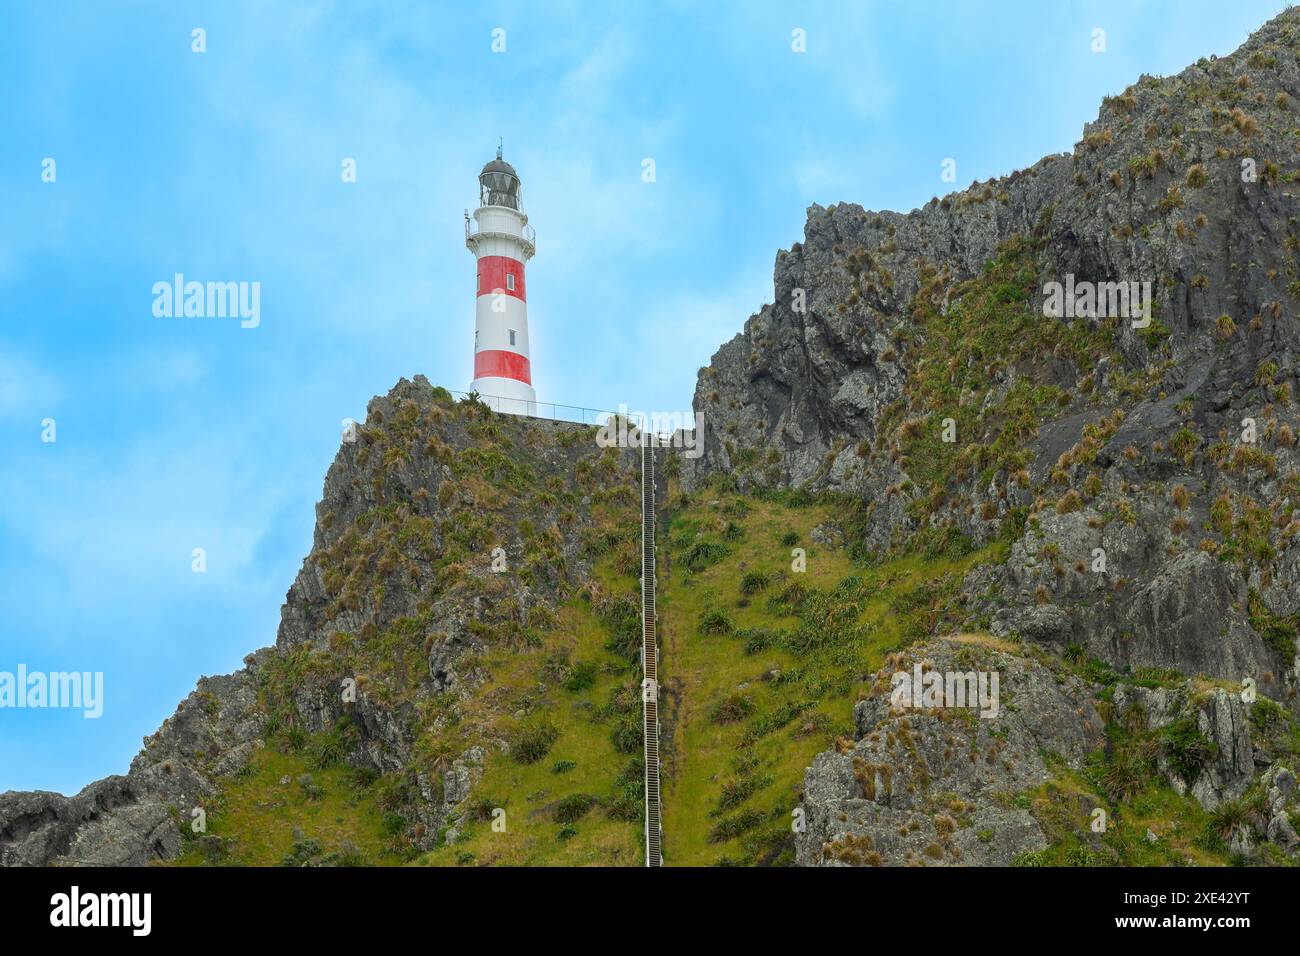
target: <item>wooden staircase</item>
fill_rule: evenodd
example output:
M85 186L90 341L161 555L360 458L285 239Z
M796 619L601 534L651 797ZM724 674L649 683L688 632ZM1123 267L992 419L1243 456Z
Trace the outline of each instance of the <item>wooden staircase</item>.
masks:
M644 674L642 686L645 771L645 862L648 867L662 866L662 845L658 703L658 653L656 624L655 501L655 449L649 443L641 445L642 513L642 615L643 627L642 658Z

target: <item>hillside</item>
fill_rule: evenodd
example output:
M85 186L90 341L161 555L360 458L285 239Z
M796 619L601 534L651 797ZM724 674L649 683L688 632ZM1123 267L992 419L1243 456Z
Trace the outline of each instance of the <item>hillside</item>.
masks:
M1296 407L1300 257L1300 12L1286 10L1229 57L1201 61L1171 78L1145 78L1105 102L1073 151L899 215L846 204L810 209L803 240L776 257L774 300L700 371L694 406L704 414L703 458L661 450L660 572L665 860L668 865L1293 865L1298 858L1296 769L1300 758L1300 411ZM641 865L638 462L635 451L598 448L593 428L498 415L417 378L372 401L356 442L344 442L326 478L312 551L288 594L275 646L251 654L238 674L205 679L143 748L127 775L96 782L76 796L0 794L0 863ZM1000 676L999 711L901 706L891 699L892 680L915 669ZM1150 319L1086 307L1044 314L1052 283L1076 289L1149 282Z
M97 782L72 799L46 793L0 795L0 862L144 863L158 858L278 864L283 859L397 862L447 843L447 831L474 818L485 799L469 800L505 773L493 757L508 750L526 778L540 771L540 762L574 720L599 724L606 741L569 754L577 765L553 787L561 798L585 790L617 806L615 818L639 820L640 803L628 808L623 766L640 752L635 597L627 587L601 585L638 574L637 524L635 455L596 447L593 428L500 416L475 401L457 401L419 377L372 401L355 442L344 442L325 480L312 551L287 596L276 644L248 656L245 669L228 677L206 678L144 746L127 775ZM564 847L575 859L613 861L637 848L634 822ZM553 699L566 686L581 686L589 710L558 710ZM191 816L202 807L211 826L196 834ZM614 639L598 638L602 621L612 622ZM527 812L522 799L508 811Z
M1260 671L1278 699L1294 699L1294 642L1266 640L1261 615L1289 620L1300 611L1300 553L1290 546L1300 530L1295 361L1300 342L1296 217L1297 15L1293 9L1272 20L1231 57L1200 62L1171 79L1146 78L1106 102L1071 155L1050 157L1027 170L936 201L905 216L848 205L811 209L803 242L777 256L774 299L700 373L695 404L705 413L705 453L692 470L730 475L741 489L791 485L848 492L866 507L857 522L859 554L914 551L939 539L980 545L1027 525L1029 533L1004 566L971 583L996 634L1028 633L1059 651L1076 642L1091 655L1126 666L1170 667L1232 680ZM1151 282L1151 322L1143 329L1117 317L1056 319L1043 316L1046 284ZM1096 546L1106 549L1107 574L1078 573Z
M1287 861L1286 852L1246 834L1255 819L1272 820L1270 799L1294 800L1286 770L1257 781L1254 764L1293 766L1300 753L1300 726L1293 713L1263 698L1248 707L1215 682L1152 668L1124 674L1074 648L1062 658L1028 641L961 632L970 610L962 579L1008 558L1006 539L962 555L931 551L867 562L852 559L841 528L844 501L781 492L749 496L709 486L675 498L662 597L667 727L665 859L682 864L1096 864L1119 865L1215 864L1250 857L1262 862ZM889 705L889 674L924 660L926 668L1000 671L1003 719L991 721L955 711L896 712ZM1103 834L1089 829L1096 808L1106 810L1109 826ZM806 571L791 570L791 549L805 550ZM806 815L806 833L791 832L796 807Z

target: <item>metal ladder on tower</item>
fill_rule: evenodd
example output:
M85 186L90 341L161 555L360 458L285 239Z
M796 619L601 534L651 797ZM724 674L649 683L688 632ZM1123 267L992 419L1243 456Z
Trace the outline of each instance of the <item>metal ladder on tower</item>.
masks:
M642 510L642 616L643 626L642 657L644 676L642 684L645 770L645 860L648 867L662 866L662 849L657 668L658 658L656 619L655 506L655 469L654 448L648 443L641 445Z

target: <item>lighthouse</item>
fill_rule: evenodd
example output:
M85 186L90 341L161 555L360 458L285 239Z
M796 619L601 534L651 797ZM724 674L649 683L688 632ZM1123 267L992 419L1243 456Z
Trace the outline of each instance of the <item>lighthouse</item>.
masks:
M466 246L476 257L477 277L473 390L497 411L533 416L536 398L531 376L524 263L535 254L535 233L522 209L520 180L514 168L503 160L500 147L494 159L486 164L479 175L480 199L472 218L465 212Z

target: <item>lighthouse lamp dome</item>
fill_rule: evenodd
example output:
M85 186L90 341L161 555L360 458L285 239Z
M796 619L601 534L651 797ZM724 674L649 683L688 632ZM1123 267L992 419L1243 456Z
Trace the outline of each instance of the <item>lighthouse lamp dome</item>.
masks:
M520 180L514 168L503 159L499 148L496 158L486 164L481 171L479 178L481 190L481 204L485 206L500 206L520 210Z

